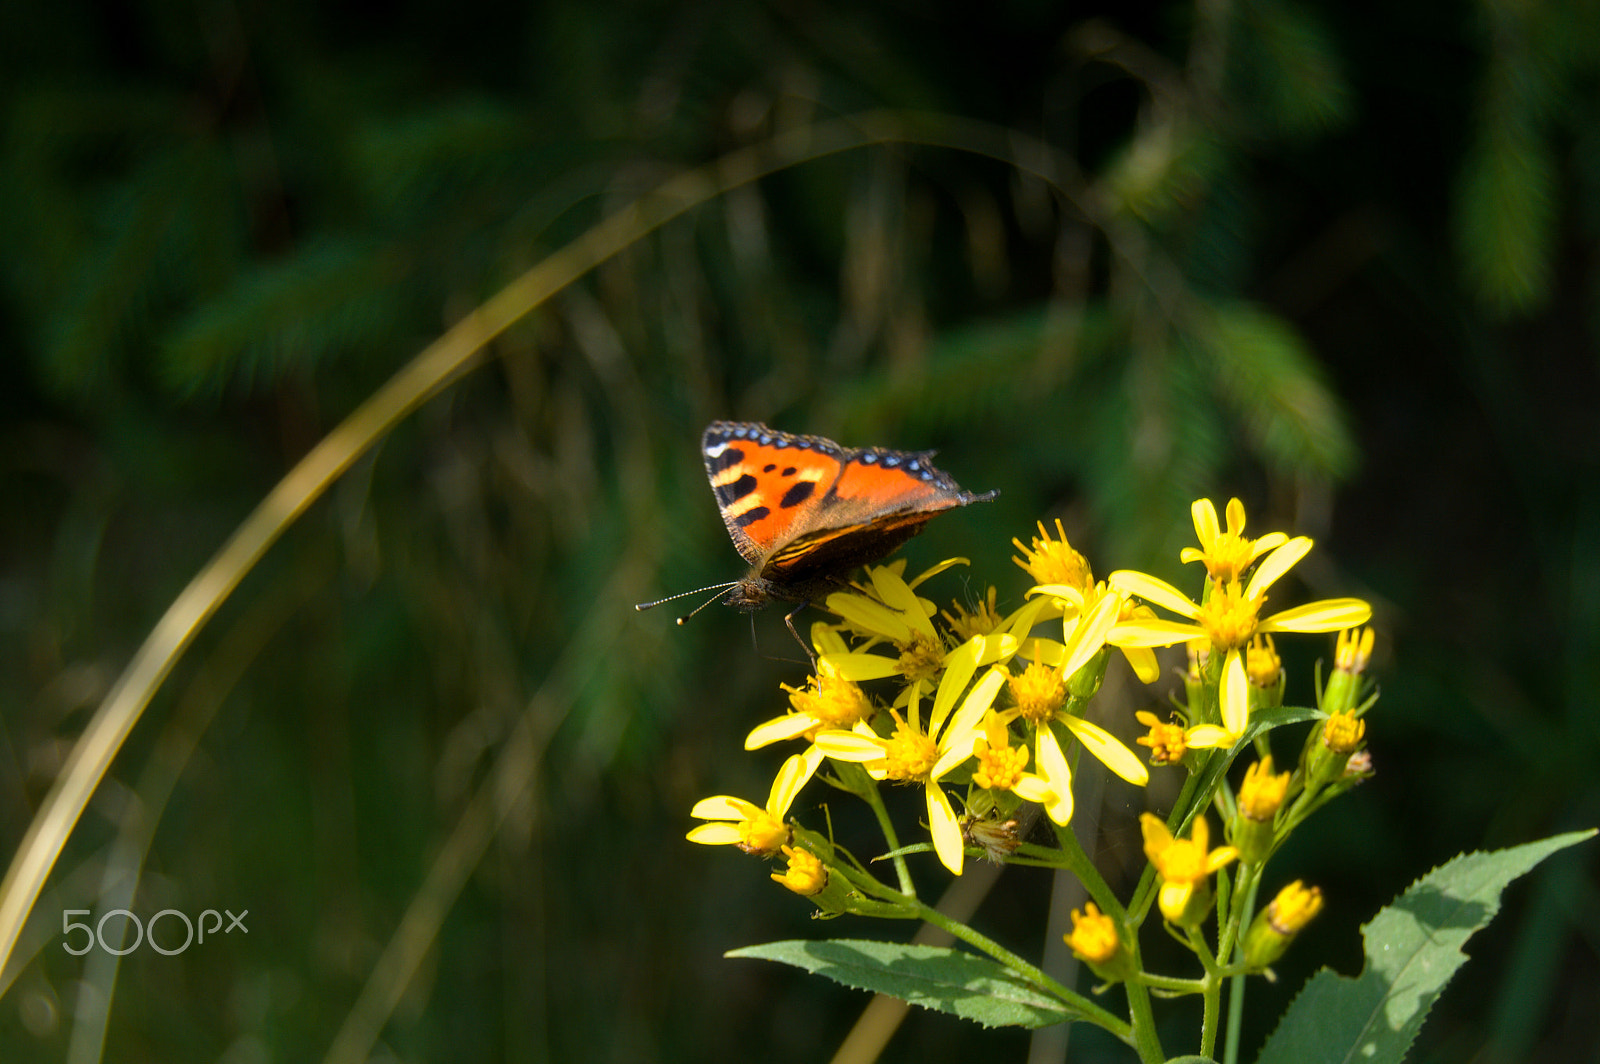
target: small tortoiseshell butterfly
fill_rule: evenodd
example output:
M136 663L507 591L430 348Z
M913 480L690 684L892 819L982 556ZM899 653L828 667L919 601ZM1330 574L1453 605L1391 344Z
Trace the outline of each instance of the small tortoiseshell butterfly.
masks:
M845 573L883 558L920 531L931 518L946 510L996 498L998 491L970 494L930 463L933 452L906 452L880 448L851 449L819 436L788 434L755 422L716 421L704 430L701 447L708 477L734 546L752 568L746 577L728 584L723 603L745 611L758 610L774 599L806 604L843 586Z

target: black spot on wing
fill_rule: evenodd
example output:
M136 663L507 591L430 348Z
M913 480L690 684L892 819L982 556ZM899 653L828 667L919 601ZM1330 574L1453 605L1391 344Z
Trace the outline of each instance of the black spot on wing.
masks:
M770 509L764 506L757 506L739 515L734 522L738 527L743 528L762 520L770 515Z
M731 483L714 488L720 508L726 508L756 489L758 484L756 477L747 473Z
M800 504L812 496L815 490L815 483L811 481L798 481L788 488L779 503L780 509L791 508Z
M726 469L739 464L745 460L745 452L738 447L728 446L718 455L706 458L706 465L713 475Z

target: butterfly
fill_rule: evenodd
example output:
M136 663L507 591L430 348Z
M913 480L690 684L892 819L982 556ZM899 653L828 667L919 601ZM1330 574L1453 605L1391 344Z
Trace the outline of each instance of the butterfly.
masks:
M910 452L881 448L847 448L821 436L789 434L756 422L715 421L702 434L701 451L710 485L734 546L752 568L744 578L704 590L727 590L719 599L728 606L751 612L777 600L808 604L845 585L845 573L889 555L940 512L996 498L998 490L976 495L961 489L950 476L931 465L932 451ZM639 604L641 610L660 603Z

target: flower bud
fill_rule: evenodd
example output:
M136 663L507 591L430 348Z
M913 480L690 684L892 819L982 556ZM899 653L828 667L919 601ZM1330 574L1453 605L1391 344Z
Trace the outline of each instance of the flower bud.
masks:
M1335 712L1325 720L1322 727L1314 730L1308 744L1305 758L1308 786L1320 788L1339 780L1344 774L1351 755L1360 750L1364 740L1365 723L1351 711Z
M1320 912L1323 904L1320 889L1316 887L1306 888L1301 881L1297 880L1282 889L1266 909L1257 914L1245 936L1243 950L1246 967L1253 970L1265 968L1280 958L1299 931Z
M1239 792L1232 832L1232 842L1239 851L1241 861L1246 864L1261 864L1270 854L1274 840L1274 823L1276 815L1284 800L1291 777L1290 773L1273 774L1270 754L1248 768Z
M1286 677L1282 669L1282 662L1276 652L1271 636L1257 634L1245 650L1247 674L1255 695L1255 705L1264 708L1273 708L1281 705L1286 684Z
M1123 981L1134 973L1134 959L1131 952L1121 940L1115 920L1099 911L1094 903L1086 903L1085 910L1072 910L1073 931L1063 938L1076 956L1087 964L1096 976L1109 983Z
M1335 665L1322 694L1320 708L1330 713L1349 710L1355 706L1361 689L1361 676L1370 660L1374 641L1374 629L1369 628L1340 631L1336 646Z

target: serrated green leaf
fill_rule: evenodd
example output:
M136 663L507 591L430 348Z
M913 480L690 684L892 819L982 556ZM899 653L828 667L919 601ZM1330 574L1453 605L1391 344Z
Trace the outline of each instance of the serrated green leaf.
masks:
M886 994L919 1006L952 1014L991 1027L1005 1026L1042 1027L1079 1018L1066 1004L1044 993L995 961L950 948L860 940L786 940L729 951L725 956L764 959L792 965L851 987Z
M1258 1064L1330 1064L1357 1061L1367 1064L1396 1064L1403 1060L1432 1005L1456 970L1466 961L1461 945L1498 912L1502 890L1549 855L1593 836L1592 830L1566 834L1504 850L1459 856L1422 878L1363 928L1366 960L1363 974L1352 980L1324 968L1313 976L1293 1002L1258 1058Z

